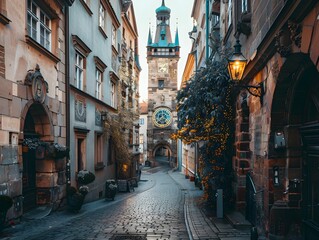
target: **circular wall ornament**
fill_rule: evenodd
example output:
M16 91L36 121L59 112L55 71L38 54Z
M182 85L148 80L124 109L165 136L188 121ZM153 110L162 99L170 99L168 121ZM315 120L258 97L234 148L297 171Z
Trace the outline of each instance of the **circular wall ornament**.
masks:
M162 128L169 126L172 122L172 115L171 111L167 108L159 107L161 108L157 108L153 114L152 119L155 126Z
M46 84L45 86L43 78L39 77L35 77L32 83L32 94L35 101L42 103L44 102L46 94Z

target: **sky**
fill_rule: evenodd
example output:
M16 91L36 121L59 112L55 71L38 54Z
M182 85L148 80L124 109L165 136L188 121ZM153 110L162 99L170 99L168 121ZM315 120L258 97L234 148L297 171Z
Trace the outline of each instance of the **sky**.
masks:
M140 102L147 99L147 91L148 67L146 57L146 48L149 30L151 25L152 36L154 41L154 35L156 28L156 15L155 10L162 5L162 0L133 0L133 3L139 38L139 59L142 70L140 77ZM165 0L165 5L171 9L170 22L171 33L173 42L175 39L175 33L176 27L178 28L180 47L180 58L178 66L178 87L180 83L189 51L190 52L192 41L187 34L193 29L193 21L191 14L194 0Z

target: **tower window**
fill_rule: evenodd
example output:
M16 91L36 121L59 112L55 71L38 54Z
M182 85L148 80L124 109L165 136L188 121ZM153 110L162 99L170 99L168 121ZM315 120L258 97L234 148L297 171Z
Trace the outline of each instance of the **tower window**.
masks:
M164 87L164 80L158 80L158 88L162 90Z

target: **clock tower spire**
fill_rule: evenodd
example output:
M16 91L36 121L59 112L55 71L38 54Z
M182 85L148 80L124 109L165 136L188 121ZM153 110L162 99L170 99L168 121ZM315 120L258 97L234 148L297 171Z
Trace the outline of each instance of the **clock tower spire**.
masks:
M148 128L148 142L147 144L148 158L152 163L156 165L156 160L155 156L161 155L166 158L170 162L172 166L176 166L177 145L175 140L170 139L171 134L175 132L177 128L176 123L177 118L176 109L177 77L177 73L179 57L179 45L178 32L173 42L172 39L170 25L170 19L171 9L166 6L164 0L162 0L162 5L155 10L156 16L156 29L154 37L154 41L153 42L150 31L147 46L148 80Z

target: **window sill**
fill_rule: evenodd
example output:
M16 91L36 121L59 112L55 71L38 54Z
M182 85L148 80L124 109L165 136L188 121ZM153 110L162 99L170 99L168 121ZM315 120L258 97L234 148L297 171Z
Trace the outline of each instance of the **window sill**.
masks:
M102 27L99 26L99 30L101 34L102 34L105 39L107 39L108 38L105 32Z
M92 16L93 14L93 13L90 9L88 5L82 0L80 0L80 1L87 12L88 14Z
M49 58L56 63L60 62L60 59L57 57L52 53L45 48L33 39L30 36L26 35L26 40L27 44L28 44L33 47L39 51L44 55Z
M1 13L0 14L0 22L5 25L9 24L11 21L11 20L6 17L6 16Z

